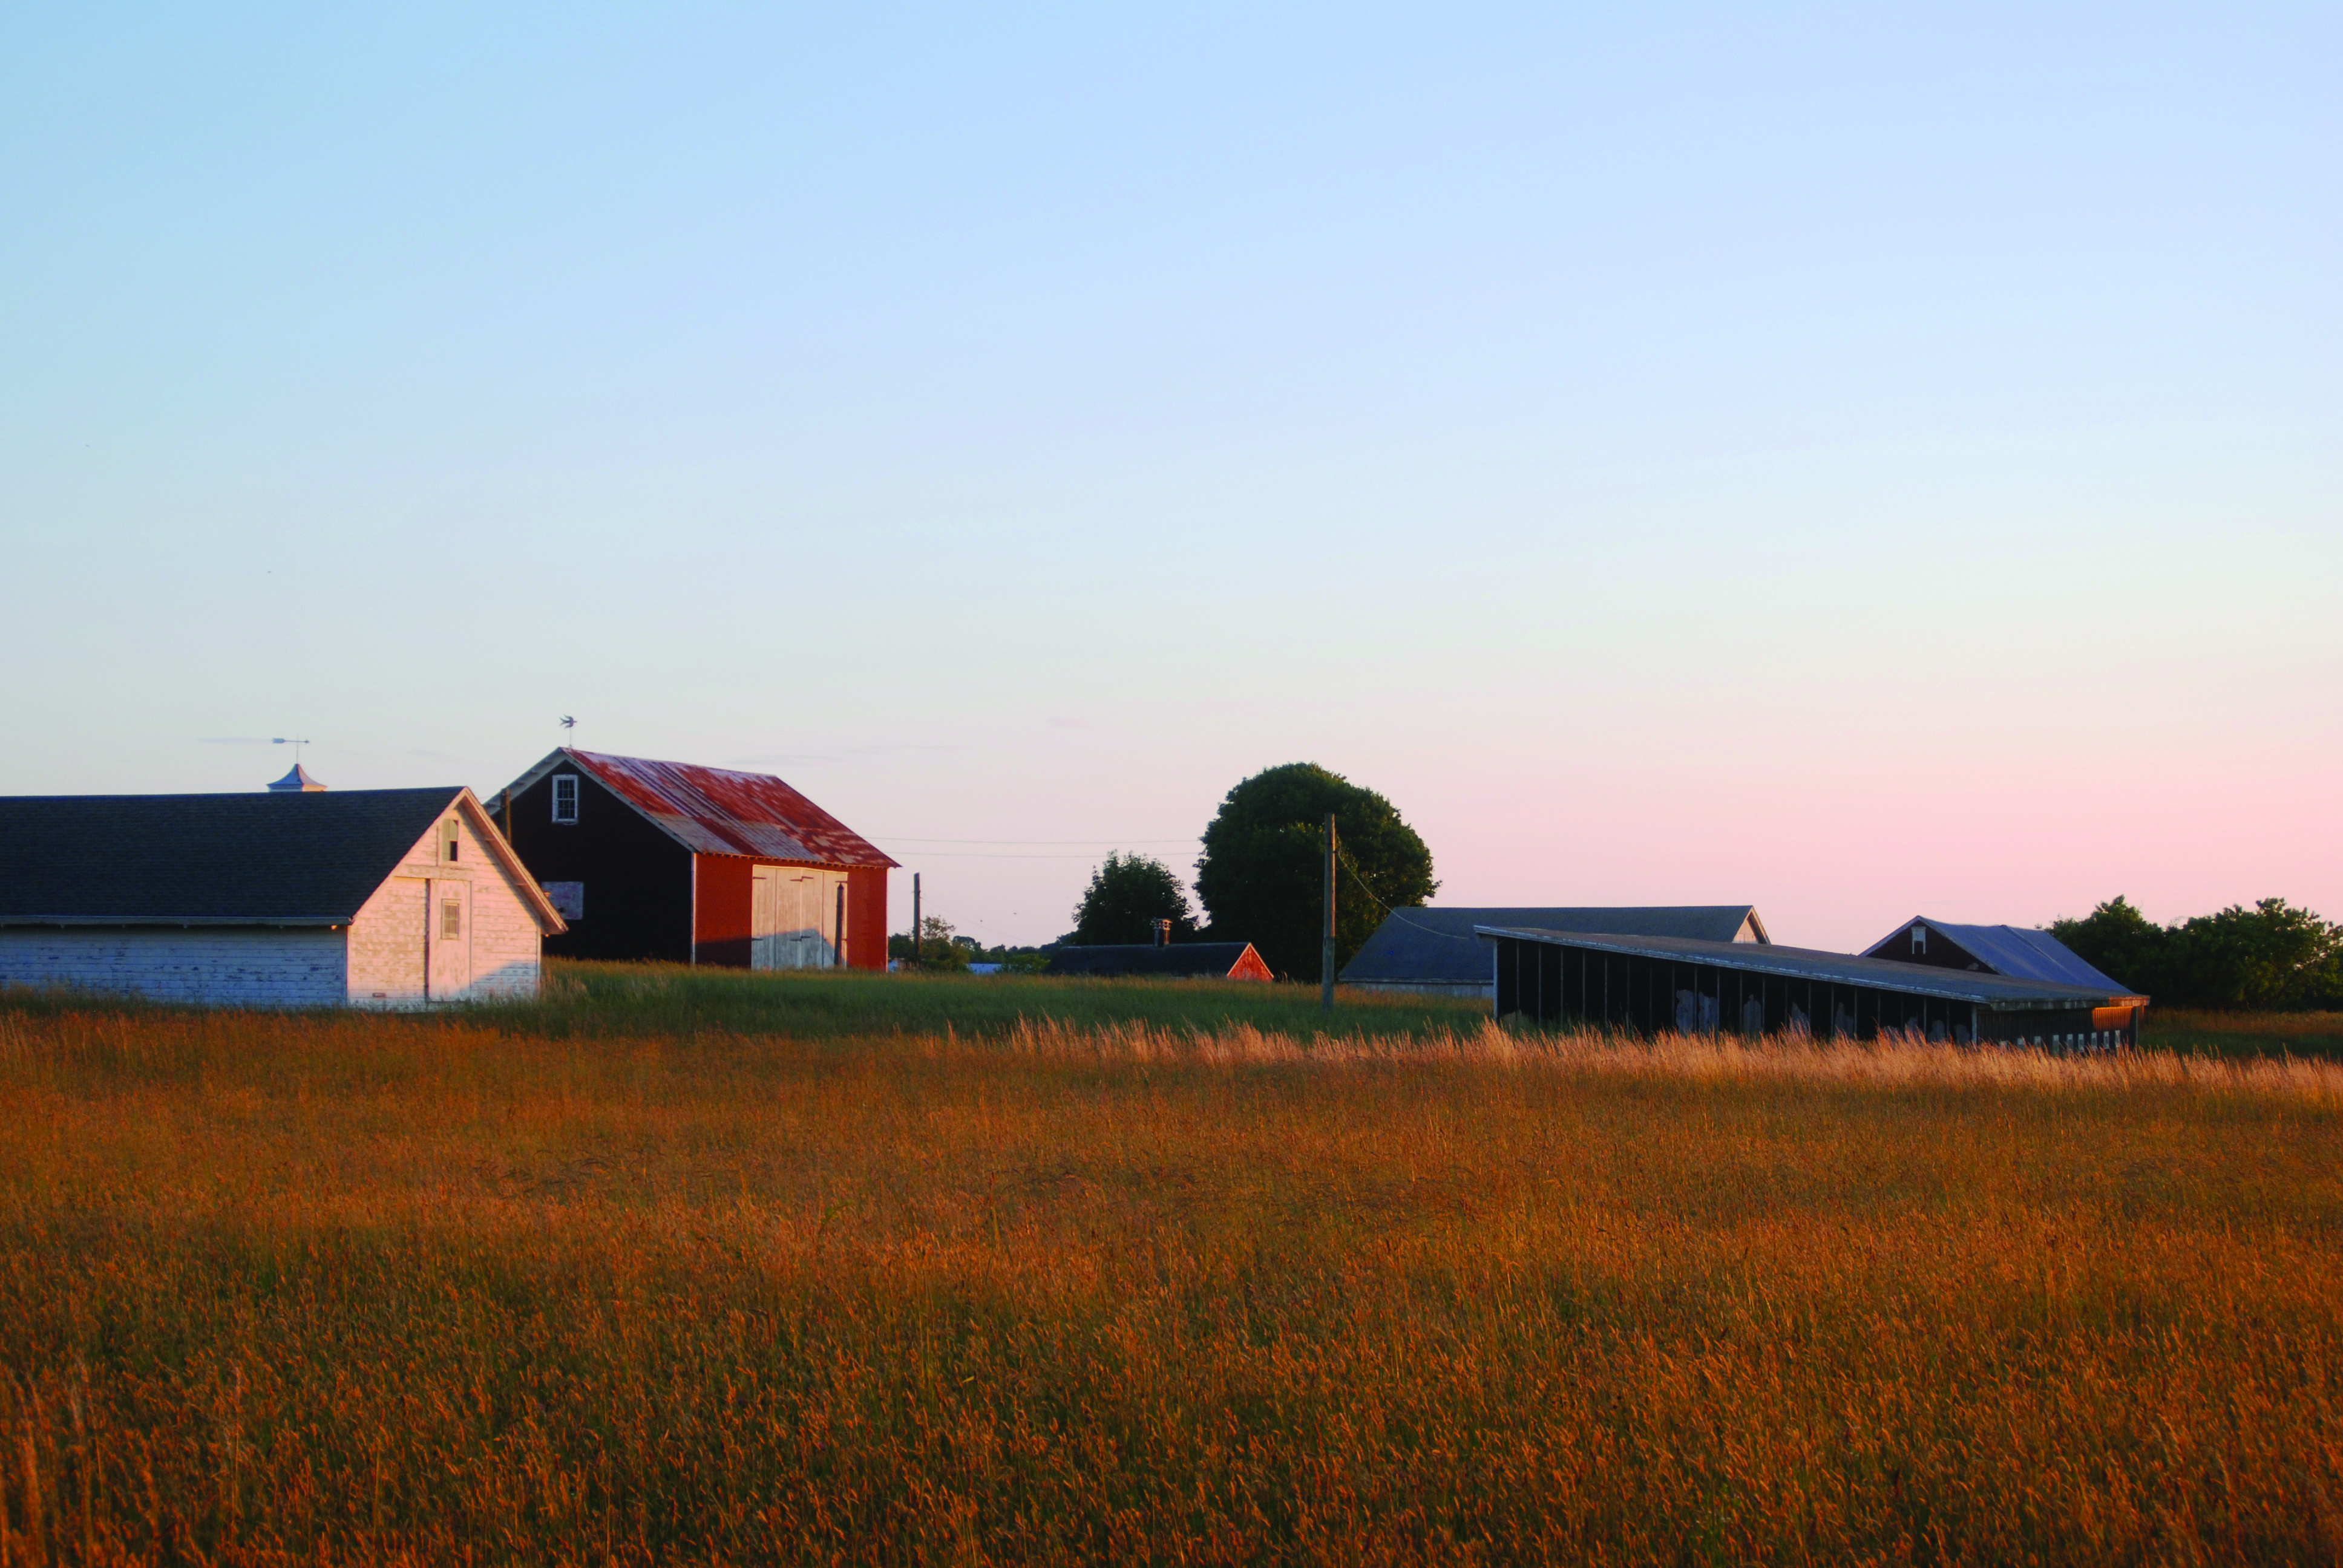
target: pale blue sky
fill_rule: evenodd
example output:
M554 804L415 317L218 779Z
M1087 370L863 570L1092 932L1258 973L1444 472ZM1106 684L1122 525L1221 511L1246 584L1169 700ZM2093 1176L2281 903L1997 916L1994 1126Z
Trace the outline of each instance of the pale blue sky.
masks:
M990 940L1059 932L1095 851L1145 844L1174 859L1242 773L1309 758L1387 792L1428 837L1451 902L1756 901L1784 940L1852 945L1913 912L2032 923L2125 890L2163 919L2274 893L2343 916L2343 12L2326 7L1223 8L1153 10L405 9L360 18L252 8L19 8L0 20L0 791L244 789L284 768L266 736L308 734L312 769L337 787L506 780L553 745L563 711L594 748L778 770L927 875L931 905Z

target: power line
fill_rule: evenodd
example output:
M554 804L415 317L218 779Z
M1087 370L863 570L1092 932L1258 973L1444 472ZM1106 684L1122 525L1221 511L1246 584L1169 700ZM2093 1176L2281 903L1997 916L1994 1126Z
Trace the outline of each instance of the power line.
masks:
M917 858L922 860L943 858L1002 859L1058 860L1093 860L1099 858L1094 854L1039 854L993 853L961 851L917 851Z
M1478 943L1478 937L1464 937L1439 930L1408 917L1406 911L1390 905L1383 900L1345 852L1342 851L1338 844L1336 857L1339 864L1349 869L1355 882L1377 906L1384 910L1386 915L1426 934L1448 940L1473 943Z
M966 838L923 838L892 835L869 835L876 841L911 843L1067 846L1105 844L1169 845L1202 842L1198 836L1177 839L1127 839L1106 836L1068 840L1003 840Z

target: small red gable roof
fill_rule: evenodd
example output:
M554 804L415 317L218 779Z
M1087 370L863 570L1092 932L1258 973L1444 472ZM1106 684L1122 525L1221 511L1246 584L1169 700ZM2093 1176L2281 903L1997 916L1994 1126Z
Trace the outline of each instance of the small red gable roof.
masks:
M598 754L563 747L531 770L514 788L526 788L566 761L595 779L695 853L724 854L828 866L890 868L899 864L777 777L689 764Z

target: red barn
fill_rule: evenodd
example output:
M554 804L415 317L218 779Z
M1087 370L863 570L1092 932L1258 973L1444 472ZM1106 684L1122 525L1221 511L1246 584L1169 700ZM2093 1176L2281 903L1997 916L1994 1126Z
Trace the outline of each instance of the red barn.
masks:
M759 969L850 967L885 970L887 872L897 863L777 777L700 766L604 755L563 747L526 772L491 803L511 846L568 922L568 931L547 941L548 954L591 959L652 960Z

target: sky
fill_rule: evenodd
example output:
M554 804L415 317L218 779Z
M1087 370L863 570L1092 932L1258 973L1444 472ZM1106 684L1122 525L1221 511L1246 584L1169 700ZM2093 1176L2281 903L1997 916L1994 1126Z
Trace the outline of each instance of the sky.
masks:
M0 793L244 790L303 761L333 788L505 784L574 731L580 747L779 773L896 857L891 924L920 872L927 909L989 943L1055 937L1106 849L1152 852L1185 873L1222 795L1262 767L1312 760L1386 795L1432 848L1442 904L1755 903L1778 941L1865 946L1908 916L2036 925L2123 893L2161 920L2273 895L2343 917L2343 11L2332 5L1298 6L15 6L0 32Z

